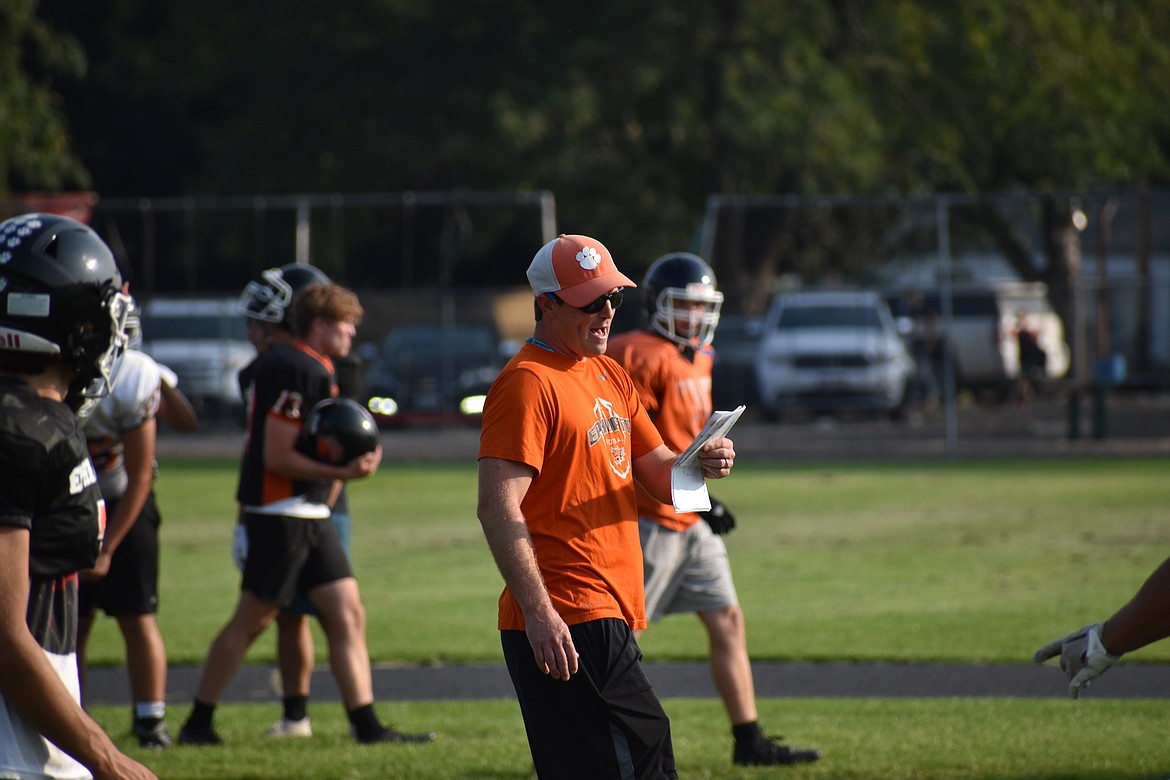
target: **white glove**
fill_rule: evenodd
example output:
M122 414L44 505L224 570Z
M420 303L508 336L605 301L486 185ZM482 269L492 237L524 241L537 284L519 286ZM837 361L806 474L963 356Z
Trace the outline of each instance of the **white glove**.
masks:
M236 524L232 549L232 557L238 569L242 572L244 567L248 552L248 538L246 526L242 523Z
M1071 697L1077 698L1082 688L1087 687L1090 681L1097 678L1114 664L1121 656L1114 656L1107 653L1100 639L1103 624L1099 623L1085 626L1080 629L1041 647L1034 655L1034 662L1041 663L1060 655L1060 667L1070 679L1069 690Z

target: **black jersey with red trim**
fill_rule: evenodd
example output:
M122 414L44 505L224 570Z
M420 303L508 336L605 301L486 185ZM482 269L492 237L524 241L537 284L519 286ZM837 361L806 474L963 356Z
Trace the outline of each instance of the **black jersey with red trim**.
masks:
M237 379L239 386L241 398L246 405L248 401L248 396L260 355L257 355L254 359L241 369L238 373Z
M294 497L303 497L307 502L325 504L332 482L294 480L274 474L264 467L263 445L267 421L273 417L293 423L299 428L308 412L318 401L338 394L331 360L299 340L273 347L256 361L248 394L247 426L237 499L242 506L256 508Z
M99 553L105 522L104 506L84 437L73 414L65 404L40 397L30 383L10 377L0 377L0 526L27 530L30 535L30 596L26 620L31 634L46 651L58 654L73 653L77 644L77 571L93 566Z

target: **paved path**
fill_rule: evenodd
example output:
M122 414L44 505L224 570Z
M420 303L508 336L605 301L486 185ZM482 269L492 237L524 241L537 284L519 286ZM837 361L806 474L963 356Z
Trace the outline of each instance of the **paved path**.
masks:
M759 697L995 697L1066 698L1065 677L1055 667L1026 664L990 665L853 663L754 663L753 670ZM463 700L513 698L513 689L503 664L436 666L379 666L374 669L375 696L379 700ZM1095 698L1170 698L1170 665L1122 664L1092 684L1088 694ZM646 670L661 697L709 698L717 696L707 665L700 663L649 663ZM274 666L244 666L237 674L227 694L227 701L279 702ZM90 669L86 685L87 703L98 705L128 703L127 675L124 668ZM200 673L195 667L171 668L168 683L168 701L190 703ZM320 667L314 673L312 688L316 700L336 700L339 694L329 670Z

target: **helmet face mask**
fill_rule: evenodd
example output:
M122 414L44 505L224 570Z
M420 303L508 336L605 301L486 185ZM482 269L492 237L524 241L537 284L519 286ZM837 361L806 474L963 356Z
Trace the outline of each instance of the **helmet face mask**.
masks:
M83 363L93 369L80 371L71 388L71 395L77 399L73 404L79 404L75 409L79 417L87 417L99 401L111 391L121 363L121 358L128 346L130 338L127 334L127 326L131 319L133 304L131 297L120 291L113 291L101 307L108 316L110 329L108 339L103 336L101 328L83 329L79 339L79 348L84 354Z
M717 290L717 282L713 271L700 257L689 253L672 253L659 258L652 263L642 282L651 329L680 346L707 347L712 343L719 321L723 294Z
M262 271L260 279L249 282L242 291L239 301L239 309L249 318L288 328L288 313L293 297L297 291L311 283L329 283L329 277L322 271L311 265L292 263Z
M122 277L111 251L94 231L78 221L58 215L31 213L0 222L0 348L27 353L39 353L60 359L75 373L65 401L83 417L112 387L126 343L125 328L131 300L123 290Z
M143 340L141 314L141 308L135 299L131 296L125 323L126 349L141 351Z

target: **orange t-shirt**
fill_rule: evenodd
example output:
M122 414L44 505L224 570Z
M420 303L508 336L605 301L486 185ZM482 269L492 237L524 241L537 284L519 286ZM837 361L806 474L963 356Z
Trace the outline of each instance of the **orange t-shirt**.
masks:
M626 369L634 381L643 405L648 411L667 445L676 452L682 452L690 445L712 413L711 385L713 356L710 350L695 350L693 362L683 355L676 344L656 334L643 330L635 330L611 337L607 352ZM672 505L659 502L638 486L637 501L639 515L675 531L683 531L702 519L695 513L677 513Z
M537 471L521 506L540 570L554 607L569 626L606 617L622 619L634 630L646 627L642 562L632 468L634 460L662 445L662 439L639 401L633 382L621 367L605 356L579 362L527 342L492 384L484 407L479 457L503 459L527 464ZM499 599L499 629L525 630L524 615L507 586Z

